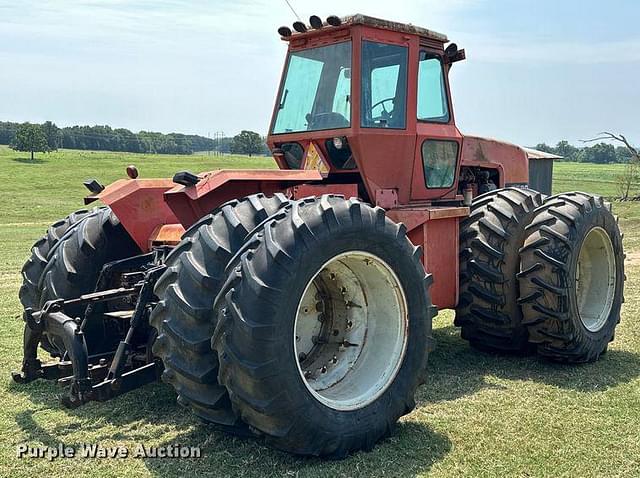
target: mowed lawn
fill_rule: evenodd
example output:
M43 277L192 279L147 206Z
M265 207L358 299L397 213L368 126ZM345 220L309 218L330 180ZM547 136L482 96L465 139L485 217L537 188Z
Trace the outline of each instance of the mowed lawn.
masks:
M26 385L13 384L9 372L20 368L22 332L21 308L17 295L21 281L20 270L32 243L43 234L48 224L82 206L83 180L94 176L105 184L124 175L126 165L136 163L143 178L169 176L181 169L200 171L217 168L275 167L270 159L238 157L133 155L114 153L66 151L38 156L41 160L30 162L27 155L0 148L0 476L14 477L219 476L290 476L313 477L342 476L640 476L640 332L638 322L640 279L640 203L614 203L614 211L620 215L627 251L626 303L616 339L600 362L581 366L558 366L533 357L497 356L474 351L460 338L450 312L441 312L435 323L436 350L429 358L429 382L419 389L416 411L402 419L395 434L368 453L360 452L342 461L299 458L266 448L258 439L237 439L212 430L175 403L175 394L169 386L159 382L105 403L92 403L75 410L63 409L58 400L59 389L54 383L39 381ZM108 446L164 445L200 446L204 455L198 459L82 459L17 459L16 446L25 442L35 446L75 446L90 442ZM556 190L583 189L611 196L618 167L563 163L556 166Z
M570 190L575 190L592 192L596 192L604 196L615 197L620 195L618 189L616 182L617 177L624 172L625 165L621 164L598 164L584 163L558 162L554 164L554 192L560 192ZM636 184L636 195L640 189L640 184Z

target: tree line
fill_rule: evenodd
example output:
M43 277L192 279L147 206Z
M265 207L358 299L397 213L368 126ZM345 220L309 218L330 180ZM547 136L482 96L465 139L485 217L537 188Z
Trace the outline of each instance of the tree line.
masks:
M142 131L135 133L125 128L113 128L107 125L59 127L54 123L48 121L42 124L0 122L0 144L16 145L18 131L21 127L26 129L31 128L28 134L22 134L22 144L28 138L37 148L22 149L20 150L39 152L54 151L60 148L70 149L165 154L190 154L201 151L216 151L220 153L231 153L253 155L269 155L269 150L264 139L256 132L245 130L234 136L213 139L197 135L189 135L178 133L163 134L158 132ZM605 142L577 147L564 140L553 146L543 143L536 145L534 149L562 156L564 161L605 164L610 163L629 163L634 156L629 148L623 145L617 147ZM44 143L39 142L40 135L44 137Z
M549 153L558 155L563 157L563 161L603 164L614 163L628 163L633 160L633 155L630 149L624 145L620 146L616 146L603 142L598 143L591 146L576 147L565 140L558 142L556 146L552 146L542 143L535 146L535 149ZM599 138L608 140L610 138Z
M68 149L108 151L140 153L173 154L190 154L201 151L217 151L221 153L254 154L268 154L268 149L262 137L257 133L245 130L233 137L213 139L197 135L189 135L178 133L163 134L158 132L142 131L135 133L125 128L113 128L107 125L59 127L54 123L48 121L42 124L0 122L0 144L16 146L22 145L24 148L15 148L23 151L40 152L54 151L61 148ZM24 134L19 134L22 128ZM28 148L25 142L29 142Z

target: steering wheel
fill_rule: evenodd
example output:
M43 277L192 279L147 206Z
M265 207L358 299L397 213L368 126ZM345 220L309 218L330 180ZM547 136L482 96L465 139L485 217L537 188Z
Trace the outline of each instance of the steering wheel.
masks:
M373 111L378 105L382 106L382 113L379 118L382 119L388 120L392 118L394 110L387 110L385 106L385 103L390 101L393 102L395 101L395 97L389 97L375 103L371 108L372 114L372 118L373 116Z

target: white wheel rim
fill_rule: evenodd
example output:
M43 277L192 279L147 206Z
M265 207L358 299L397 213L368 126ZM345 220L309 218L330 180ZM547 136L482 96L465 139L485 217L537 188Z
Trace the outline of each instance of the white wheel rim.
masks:
M397 276L386 262L374 255L363 251L352 251L335 256L324 264L307 285L298 306L294 327L294 347L299 373L306 387L316 399L328 407L338 410L354 410L364 407L377 399L392 383L402 364L407 346L408 324L407 303L404 291Z
M591 332L598 332L604 327L610 314L615 296L616 278L616 268L615 257L610 237L602 227L595 227L589 231L582 243L577 265L576 278L576 294L580 319L585 328Z

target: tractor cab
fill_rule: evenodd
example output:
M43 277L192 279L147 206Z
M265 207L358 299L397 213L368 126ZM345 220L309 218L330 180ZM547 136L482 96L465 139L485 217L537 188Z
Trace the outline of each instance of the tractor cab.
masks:
M397 204L444 198L455 199L458 191L458 177L462 147L462 136L455 125L448 83L448 71L453 62L464 59L464 53L453 44L446 48L447 36L426 29L360 15L342 18L330 17L323 23L317 17L310 30L300 22L294 23L295 33L285 26L278 31L289 45L287 57L269 131L268 142L281 169L317 169L331 182L357 181L361 187L358 192L373 201L382 194Z

